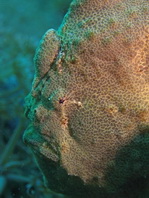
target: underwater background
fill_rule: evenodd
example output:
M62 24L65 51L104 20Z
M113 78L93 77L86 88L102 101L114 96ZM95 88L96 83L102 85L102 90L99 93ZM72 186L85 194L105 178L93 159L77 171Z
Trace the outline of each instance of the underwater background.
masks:
M37 166L30 150L23 142L22 136L29 122L24 115L24 100L30 91L34 74L34 67L33 58L37 47L43 35L48 29L53 28L57 30L62 21L65 14L72 0L4 0L0 0L0 77L0 198L67 198L64 196L53 192L45 188L42 176ZM146 125L139 129L140 134L133 138L131 142L120 149L115 158L115 162L112 162L106 174L107 180L107 191L110 196L104 196L104 190L102 198L149 198L149 129ZM87 192L83 182L82 186L76 180L76 192L80 192L78 186ZM95 176L94 180L96 183L97 179ZM72 194L74 194L75 190L72 190ZM110 19L110 23L114 23ZM88 197L92 198L93 196Z
M71 0L20 0L0 0L0 79L0 198L28 198L32 197L41 198L55 198L64 197L64 196L56 194L45 189L41 174L35 163L31 152L22 141L22 136L28 122L24 115L24 98L30 91L34 73L33 57L34 57L35 50L43 34L50 28L57 29L61 23L64 16L70 4Z

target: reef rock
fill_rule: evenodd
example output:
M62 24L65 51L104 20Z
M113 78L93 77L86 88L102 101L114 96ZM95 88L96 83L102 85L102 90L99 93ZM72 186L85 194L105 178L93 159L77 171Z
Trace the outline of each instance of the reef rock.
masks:
M108 170L115 171L117 162L117 156L121 150L128 151L123 153L120 158L121 163L117 171L117 176L113 177L112 183L116 186L125 184L128 177L136 175L136 172L129 168L131 159L136 159L139 164L143 163L140 156L146 151L138 150L139 144L144 145L145 139L145 135L149 132L148 128L149 124L149 0L74 0L71 5L58 31L52 29L47 31L43 37L36 52L35 59L35 63L36 71L31 92L26 99L26 115L31 120L31 124L26 131L24 135L24 140L32 149L47 184L52 190L69 195L83 196L85 192L93 194L87 197L93 197L102 194L111 181ZM119 179L119 175L127 175L123 182ZM126 156L131 153L132 157Z

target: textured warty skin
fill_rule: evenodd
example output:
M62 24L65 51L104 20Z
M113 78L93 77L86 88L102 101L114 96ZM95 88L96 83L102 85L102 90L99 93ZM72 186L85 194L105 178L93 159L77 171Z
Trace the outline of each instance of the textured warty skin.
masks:
M135 138L140 136L146 132L149 125L149 0L74 0L58 31L51 29L46 32L41 41L35 55L35 63L36 71L31 91L26 100L26 115L31 120L31 124L26 131L24 135L24 141L31 147L48 186L55 191L64 193L69 195L71 190L75 194L83 192L82 188L95 188L104 189L108 184L107 171L110 167L115 166L115 160L119 151L127 145L131 145L135 142Z

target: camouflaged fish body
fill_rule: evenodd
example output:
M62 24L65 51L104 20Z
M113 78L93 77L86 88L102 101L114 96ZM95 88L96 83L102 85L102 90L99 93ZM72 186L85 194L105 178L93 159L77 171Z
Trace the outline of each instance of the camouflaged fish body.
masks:
M26 113L32 124L25 133L24 139L33 149L40 167L43 172L49 186L60 192L67 192L62 183L68 184L70 180L63 182L59 182L59 187L52 186L50 166L57 172L55 178L56 182L61 181L58 174L59 166L70 176L79 178L85 184L93 184L103 188L106 184L105 174L108 167L114 162L115 156L119 149L131 142L133 138L141 133L141 128L149 125L149 4L148 0L74 0L58 31L50 30L45 34L37 50L35 57L35 62L36 72L31 93L28 96L26 100Z

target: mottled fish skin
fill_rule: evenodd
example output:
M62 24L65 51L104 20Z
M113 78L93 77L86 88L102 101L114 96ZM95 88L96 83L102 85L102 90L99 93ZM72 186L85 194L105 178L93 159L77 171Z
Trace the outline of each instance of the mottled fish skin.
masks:
M43 38L37 50L35 57L35 62L36 72L32 89L26 100L26 113L36 130L24 133L24 140L33 148L31 139L38 143L38 135L40 140L35 153L41 159L43 155L47 160L41 168L48 184L51 187L51 182L48 170L49 170L50 163L54 162L56 167L60 167L64 169L68 175L77 177L86 184L95 184L100 187L104 187L106 183L105 174L108 166L112 164L119 149L128 144L132 141L134 137L143 132L139 128L149 126L149 0L74 0L71 4L70 8L58 30L49 30ZM67 193L67 190L62 187L52 187L56 191ZM38 161L40 166L41 160Z

